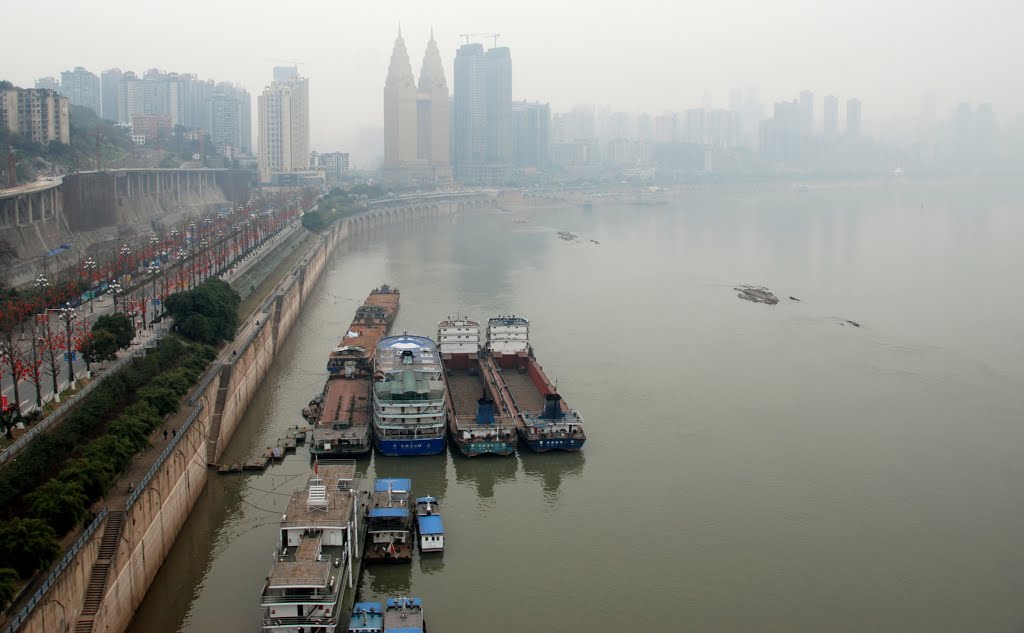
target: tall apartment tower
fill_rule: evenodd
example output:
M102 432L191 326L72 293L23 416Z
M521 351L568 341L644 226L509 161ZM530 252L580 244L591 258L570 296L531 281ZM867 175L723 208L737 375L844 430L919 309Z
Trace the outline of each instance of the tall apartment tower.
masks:
M485 52L481 44L467 43L458 49L455 60L454 113L454 141L456 178L464 183L499 184L506 179L513 158L513 121L511 91L511 56L508 47L493 48Z
M276 67L274 71L274 80L258 98L258 165L261 183L273 183L275 174L307 170L310 152L309 133L309 96L308 79L300 76L294 67Z
M61 93L69 98L71 105L89 107L95 114L100 115L100 81L98 77L84 68L79 66L70 71L61 72Z
M799 98L800 124L800 132L805 136L810 136L814 131L814 96L813 92L805 90L800 93Z
M118 96L119 87L122 77L122 73L120 69L114 68L102 72L100 77L101 91L101 108L100 115L103 119L115 121L119 121L119 113L118 106L119 100Z
M453 141L456 178L466 183L485 161L486 153L487 113L486 108L487 84L487 73L483 45L476 43L467 43L457 50L454 63L454 89L453 106L454 120Z
M487 94L486 103L488 132L487 137L487 151L486 155L488 162L507 168L512 159L512 112L511 79L512 65L509 47L490 48L486 54L487 64Z
M417 121L418 137L417 158L427 161L432 165L447 169L449 165L449 94L441 57L432 31L425 53L418 83Z
M823 131L826 138L837 138L839 131L839 102L837 97L833 95L826 95L824 99Z
M861 100L854 98L847 100L846 107L846 135L851 138L856 138L860 136L862 128L862 119Z
M394 44L383 94L385 145L383 175L388 180L406 185L434 186L451 181L449 155L449 94L441 58L432 31L423 59L418 85L413 74L405 43L400 30Z
M384 114L385 142L384 165L386 169L398 168L417 160L417 88L405 44L400 29L393 48L384 89Z

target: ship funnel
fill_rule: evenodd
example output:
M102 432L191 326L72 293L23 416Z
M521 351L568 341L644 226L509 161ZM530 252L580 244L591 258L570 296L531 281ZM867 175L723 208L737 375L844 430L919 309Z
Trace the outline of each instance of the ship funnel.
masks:
M478 400L478 408L476 416L476 422L480 424L494 424L494 401L485 394Z
M408 350L404 350L401 354L402 364L409 365L413 364L413 355L412 351Z
M557 420L564 418L565 415L561 408L561 398L559 394L555 393L556 394L547 394L545 397L545 402L543 412L541 417L544 419Z
M345 361L344 366L344 372L346 378L352 378L354 374L355 368L355 361Z

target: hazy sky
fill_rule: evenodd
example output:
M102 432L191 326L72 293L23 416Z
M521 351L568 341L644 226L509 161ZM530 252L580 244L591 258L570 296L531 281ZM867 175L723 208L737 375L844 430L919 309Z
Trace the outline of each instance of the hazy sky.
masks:
M762 103L794 98L801 89L813 90L818 118L824 94L861 97L866 121L917 114L922 91L935 92L941 118L959 101L993 102L1000 120L1012 119L1024 109L1024 83L1020 80L1024 46L1019 30L1024 13L1019 3L1000 0L843 0L788 0L756 1L716 0L599 2L578 0L494 2L463 0L440 2L393 0L388 2L171 0L166 2L60 0L4 3L2 28L5 53L0 76L27 87L36 79L81 65L96 73L111 67L141 72L150 67L243 83L256 97L270 80L272 66L295 60L310 81L313 146L320 150L348 149L363 128L382 126L382 90L391 50L399 21L417 74L432 25L452 88L451 64L462 33L500 32L499 44L512 48L514 98L548 101L556 112L583 103L607 104L614 110L659 112L700 106L707 92L714 107L728 107L731 87L758 84Z

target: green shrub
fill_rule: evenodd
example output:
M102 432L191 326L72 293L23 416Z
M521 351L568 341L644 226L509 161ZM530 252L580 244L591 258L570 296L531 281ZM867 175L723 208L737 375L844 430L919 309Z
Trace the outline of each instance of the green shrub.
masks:
M36 518L15 518L0 525L0 567L12 567L21 577L28 578L34 571L44 569L56 559L60 550L53 528L44 521Z
M59 534L66 533L86 516L87 512L88 499L81 484L74 482L66 482L53 479L38 488L28 496L32 515L36 518L44 520L49 525Z
M108 461L95 461L82 458L77 458L68 462L57 477L59 481L80 485L89 499L96 499L102 496L114 482L117 474L112 464Z
M105 331L114 336L118 348L123 349L129 346L135 335L133 322L131 318L121 313L116 313L108 315L104 315L98 318L95 323L92 330L94 334L101 331Z
M10 603L16 592L19 581L19 577L16 571L11 568L0 568L0 610L4 610Z

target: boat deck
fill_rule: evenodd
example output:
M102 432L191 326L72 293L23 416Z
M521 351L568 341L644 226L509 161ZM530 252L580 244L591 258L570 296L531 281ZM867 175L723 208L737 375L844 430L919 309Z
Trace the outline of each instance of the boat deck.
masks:
M485 390L492 400L495 400L492 390L488 388L481 376L471 374L465 369L454 369L447 376L449 394L456 417L457 426L461 429L466 429L479 426L489 428L496 426L508 426L512 424L512 417L502 412L505 407L495 401L494 424L481 425L476 423L478 402Z
M518 407L520 412L538 412L542 410L544 405L544 397L528 374L521 373L513 369L500 371Z

